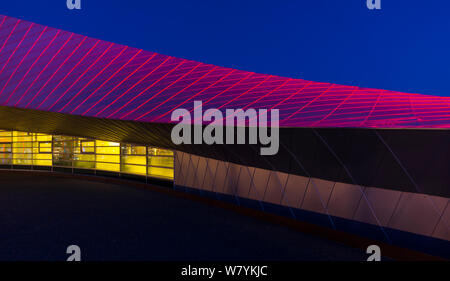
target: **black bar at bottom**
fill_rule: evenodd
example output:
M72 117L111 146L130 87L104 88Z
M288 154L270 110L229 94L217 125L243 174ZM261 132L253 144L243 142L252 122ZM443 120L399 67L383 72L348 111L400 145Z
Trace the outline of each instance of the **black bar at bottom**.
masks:
M134 280L133 276L140 277L135 280L310 280L314 279L323 280L330 277L335 279L342 277L346 280L391 280L394 276L394 270L399 272L403 278L408 274L427 273L428 275L439 276L438 270L442 270L444 274L440 276L446 276L449 262L425 262L421 263L399 262L375 262L371 261L341 262L286 262L274 261L211 262L207 261L159 262L42 262L28 263L16 262L0 263L0 269L4 273L9 270L18 275L28 271L24 268L32 267L33 274L38 274L45 271L47 273L54 272L55 267L61 266L66 275L84 277L89 276L91 280L97 272L105 281L107 274L116 278L120 275L128 278L123 280Z

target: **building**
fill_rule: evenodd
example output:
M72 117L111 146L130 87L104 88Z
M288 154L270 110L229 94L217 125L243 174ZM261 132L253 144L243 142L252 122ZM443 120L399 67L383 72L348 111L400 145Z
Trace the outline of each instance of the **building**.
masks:
M328 229L350 233L384 243L444 257L450 258L450 193L449 158L450 98L396 92L287 78L226 68L168 56L103 41L1 15L0 20L0 127L0 160L3 169L35 169L139 178L206 196L312 223ZM256 145L174 145L170 136L174 124L170 118L171 112L180 107L193 111L194 100L203 100L203 108L280 109L280 151L274 156L261 156Z

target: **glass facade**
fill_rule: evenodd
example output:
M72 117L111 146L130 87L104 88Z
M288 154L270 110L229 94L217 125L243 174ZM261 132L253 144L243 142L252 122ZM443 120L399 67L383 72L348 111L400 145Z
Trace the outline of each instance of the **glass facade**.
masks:
M0 165L44 166L104 171L134 175L145 176L173 180L174 174L174 156L173 151L165 149L106 141L86 138L25 132L0 130Z

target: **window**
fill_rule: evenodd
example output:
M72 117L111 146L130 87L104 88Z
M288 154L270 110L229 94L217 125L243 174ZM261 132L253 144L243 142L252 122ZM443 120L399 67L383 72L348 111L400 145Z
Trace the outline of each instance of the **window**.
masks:
M86 154L94 154L95 152L95 141L91 140L81 140L80 143L80 149L81 153Z
M147 174L152 177L173 178L174 158L173 151L169 150L152 147L148 147Z
M12 151L12 143L8 142L10 143L0 143L0 153L11 153Z
M126 173L135 174L146 175L146 165L147 167L146 158L146 146L139 146L124 144L122 144L121 149L121 172Z
M0 130L0 165L13 165L47 166L51 166L63 168L71 168L108 171L129 174L162 178L173 179L174 169L174 156L172 151L165 149L106 141L77 137L54 135L48 135L40 133L34 133L15 131L4 131Z
M52 153L52 142L46 142L40 141L42 142L38 142L38 153Z
M101 170L117 172L120 172L120 143L105 141L97 140L95 141L96 151L96 169Z
M7 165L11 164L12 154L12 143L10 142L6 142L8 143L0 143L0 164L3 165Z

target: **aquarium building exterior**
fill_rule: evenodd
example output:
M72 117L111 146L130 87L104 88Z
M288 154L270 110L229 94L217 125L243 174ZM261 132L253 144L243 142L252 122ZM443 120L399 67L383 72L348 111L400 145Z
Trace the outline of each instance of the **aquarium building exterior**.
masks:
M317 225L325 229L347 233L437 256L450 258L450 145L450 98L341 85L288 78L227 68L169 56L108 42L6 16L0 16L0 169L37 170L139 179L241 206ZM279 109L279 152L274 155L260 155L258 145L196 144L175 145L170 138L174 124L170 114L179 107L194 111L194 101L202 101L204 109Z

